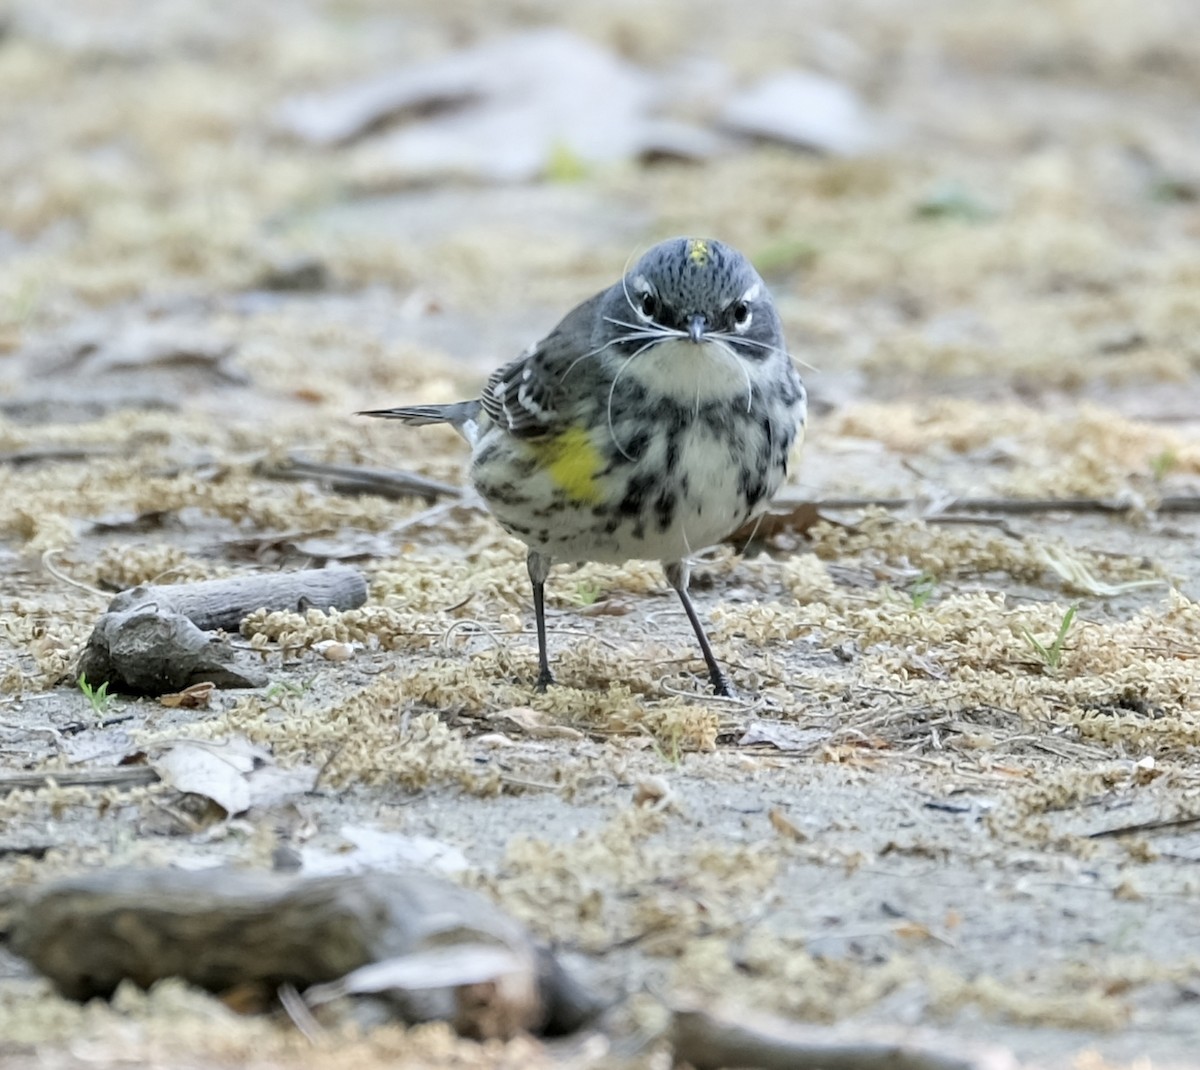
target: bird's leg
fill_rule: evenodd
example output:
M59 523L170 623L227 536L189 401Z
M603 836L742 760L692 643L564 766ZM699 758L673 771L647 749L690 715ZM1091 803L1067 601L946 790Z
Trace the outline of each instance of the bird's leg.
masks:
M686 561L665 563L663 566L667 581L677 593L693 629L707 667L714 692L719 696L731 698L735 696L726 676L716 659L703 626L698 616L688 593L688 587L690 579L690 569Z
M538 692L544 692L554 679L549 666L545 622L544 587L550 571L552 559L531 549L527 557L527 566L532 585L538 648L538 657L539 671L535 686Z

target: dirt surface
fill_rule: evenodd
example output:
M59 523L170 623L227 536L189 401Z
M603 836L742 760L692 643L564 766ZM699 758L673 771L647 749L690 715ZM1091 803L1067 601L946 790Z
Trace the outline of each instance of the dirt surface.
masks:
M15 1066L661 1066L664 1007L687 993L862 1032L884 1025L1008 1047L1030 1067L1195 1066L1200 1039L1200 703L1196 691L1200 466L1200 13L1191 0L682 3L475 4L27 2L0 4L0 757L4 771L100 769L183 738L249 737L281 765L319 768L317 790L226 820L167 787L44 787L0 796L0 884L11 890L85 867L134 864L256 867L347 850L346 826L432 838L466 857L455 878L490 893L607 992L627 994L603 1037L565 1047L473 1045L436 1026L306 1041L284 1019L235 1017L221 1002L174 984L85 1007L65 1002L0 950L0 1064ZM551 643L561 687L534 695L535 651L522 549L470 504L344 496L318 481L281 482L262 473L284 457L406 470L458 485L466 454L452 432L388 427L348 415L367 406L461 398L658 237L713 233L744 249L769 277L813 400L806 458L790 498L832 503L697 564L696 598L744 702L711 699L688 627L655 564L557 569L551 581ZM873 151L842 159L751 141L703 161L567 162L539 183L394 182L360 171L353 147L313 147L280 134L271 117L282 100L549 23L567 27L656 75L719 92L790 65L825 74L859 94L877 136ZM270 686L217 693L199 710L119 697L91 703L72 679L78 652L113 590L332 561L362 568L371 586L366 606L341 614L255 614L237 641L260 655ZM964 496L997 499L980 514L946 514ZM1077 512L1011 504L1052 498L1083 500Z

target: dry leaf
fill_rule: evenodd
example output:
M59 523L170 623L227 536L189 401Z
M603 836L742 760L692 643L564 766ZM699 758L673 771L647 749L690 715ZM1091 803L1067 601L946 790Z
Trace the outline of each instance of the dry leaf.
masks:
M179 791L206 796L232 816L244 812L252 806L269 806L291 796L311 790L318 774L313 767L301 766L284 770L275 765L269 752L235 736L227 742L183 741L176 743L150 763L165 783Z
M191 709L208 708L216 685L210 681L201 681L186 688L182 691L159 696L160 705L171 708L186 708Z
M549 715L528 707L513 707L488 715L488 720L501 723L503 727L532 739L580 740L585 738L583 733L577 729L554 722Z
M634 805L638 807L658 811L665 809L671 805L674 794L669 784L664 778L655 776L641 778L635 785L633 799Z
M353 658L355 651L355 644L333 640L323 640L313 645L313 649L325 659L332 662L344 662Z
M768 813L769 820L773 828L783 837L797 843L806 843L810 837L790 820L780 808L771 808Z
M305 1001L315 1006L349 994L371 994L392 990L415 991L484 983L497 980L506 975L531 970L531 961L509 949L493 945L476 943L439 947L364 965L333 982L311 986L304 994Z
M936 939L929 927L921 923L910 920L905 920L894 926L892 931L901 938L917 941L930 941Z
M831 733L828 729L804 728L790 723L756 720L748 725L738 742L738 746L749 746L761 744L771 745L781 751L792 752L812 750L829 738Z

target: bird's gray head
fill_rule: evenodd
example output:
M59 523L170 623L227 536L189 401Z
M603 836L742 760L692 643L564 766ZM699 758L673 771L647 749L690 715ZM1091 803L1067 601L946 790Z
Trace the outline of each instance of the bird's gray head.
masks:
M714 239L674 238L652 247L610 292L602 310L609 334L628 334L619 344L623 349L638 349L650 342L669 339L688 339L695 343L722 342L745 360L765 360L783 347L779 318L767 287L750 262L733 247Z

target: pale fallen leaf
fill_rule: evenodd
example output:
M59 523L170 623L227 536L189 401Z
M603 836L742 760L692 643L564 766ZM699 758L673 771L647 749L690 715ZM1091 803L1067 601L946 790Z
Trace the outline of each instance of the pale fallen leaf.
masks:
M668 782L661 776L648 776L642 778L635 784L633 800L635 806L648 809L655 812L667 809L673 802L674 794Z
M814 749L830 738L831 732L823 728L806 728L783 722L755 720L748 725L738 742L739 747L765 744L773 746L782 751L792 752Z
M275 765L269 752L238 736L223 743L194 740L176 742L149 763L165 783L179 791L204 796L221 806L230 816L242 813L252 806L271 805L285 798L311 790L316 780L317 771L307 765L284 770Z
M528 707L513 707L489 714L487 719L532 739L580 740L585 737L582 732L570 726L555 723L549 715Z
M1110 583L1094 576L1082 561L1072 556L1064 547L1039 547L1039 554L1045 564L1059 576L1067 587L1079 592L1099 597L1112 597L1136 590L1166 585L1166 580L1156 578Z
M478 943L438 947L365 965L332 982L311 986L303 995L309 1005L319 1005L347 995L377 993L396 990L415 991L485 983L513 973L527 973L531 968L530 960L506 948Z
M327 660L333 662L344 662L353 658L355 653L355 644L333 640L324 640L314 644L314 650Z

